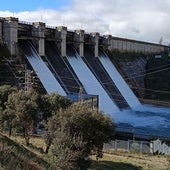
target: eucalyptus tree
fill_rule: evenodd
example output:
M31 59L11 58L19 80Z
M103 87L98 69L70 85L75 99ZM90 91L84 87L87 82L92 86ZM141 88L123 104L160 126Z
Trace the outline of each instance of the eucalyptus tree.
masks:
M18 129L18 130L22 132L26 142L26 145L29 145L29 140L32 133L37 124L38 120L38 109L37 101L38 95L35 93L29 93L22 90L19 90L21 91L11 93L8 97L8 100L6 104L6 108L5 112L8 116L9 118L5 121L7 121L10 128L11 130L13 126L14 127Z
M50 93L52 94L41 95L38 102L40 112L44 113L43 114L43 119L45 120L49 120L47 119L51 117L51 116L55 114L55 112L61 109L65 109L71 105L73 103L70 100L65 97L62 96L56 93Z
M56 159L56 166L66 166L62 163L62 159L71 166L75 165L74 169L76 167L82 168L86 165L86 161L92 150L97 156L102 156L102 152L103 144L109 141L113 135L114 129L113 120L109 116L105 115L101 112L97 112L96 110L92 110L80 104L72 104L68 109L56 111L54 115L50 118L47 124L47 130L45 134L45 139L47 146L47 152L51 145L51 151Z
M9 136L11 135L11 131L13 122L12 122L14 115L12 114L7 113L6 110L6 102L8 101L8 97L12 92L16 92L17 90L18 89L9 85L3 85L1 86L0 87L0 126L3 130L4 129L4 125L9 128Z
M5 107L5 103L6 103L8 99L8 95L15 91L17 91L17 88L13 87L9 85L4 85L0 86L0 105L4 111Z

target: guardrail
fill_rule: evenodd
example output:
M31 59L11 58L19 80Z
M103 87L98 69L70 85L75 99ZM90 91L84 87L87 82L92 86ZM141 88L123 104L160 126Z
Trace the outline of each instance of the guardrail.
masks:
M104 152L108 152L110 153L114 151L124 151L128 152L143 153L161 154L164 155L170 155L170 146L164 142L158 139L150 142L146 141L142 141L128 140L113 140L108 143L104 144L103 149Z
M137 153L152 153L150 145L151 145L151 142L146 141L142 141L128 140L127 141L123 140L114 140L109 143L105 144L104 143L103 150L107 152L118 151L134 152Z
M54 26L46 25L46 28L55 29L57 28Z
M21 24L32 25L32 22L20 21L17 22Z

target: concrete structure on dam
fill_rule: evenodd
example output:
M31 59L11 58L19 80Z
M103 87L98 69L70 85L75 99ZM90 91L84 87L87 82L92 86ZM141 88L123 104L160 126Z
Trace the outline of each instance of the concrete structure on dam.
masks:
M140 96L144 97L147 86L146 81L146 75L148 67L148 60L153 58L160 59L162 51L169 50L169 46L133 40L115 37L111 35L101 35L97 32L88 33L84 30L70 30L63 26L52 27L40 22L35 22L31 23L18 21L18 18L9 17L7 18L0 18L0 46L2 50L0 54L2 59L2 67L0 67L0 77L4 84L12 84L28 92L34 90L41 94L57 93L70 99L71 101L86 104L89 108L101 110L105 113L110 115L114 118L114 122L119 126L118 132L132 132L127 128L136 127L140 127L138 133L146 131L147 137L149 130L144 128L153 126L152 138L154 133L162 135L169 135L169 130L168 117L169 111L151 113L139 100ZM147 78L153 82L148 89L154 85L159 81L164 86L161 86L163 90L169 90L169 85L168 68L164 69L165 72L156 76ZM119 65L111 59L115 59L107 56L106 49L113 50L113 54L117 54L117 50L124 53L118 53L118 56L126 60L121 60ZM156 60L155 67L160 68L165 63L164 60ZM126 61L128 56L136 59ZM8 49L14 57L9 57ZM152 90L149 94L153 95L156 90ZM169 65L169 55L166 63ZM137 55L142 52L145 55ZM127 56L126 52L131 52ZM149 63L154 63L151 59ZM167 129L165 132L161 129ZM137 132L135 129L135 137ZM164 73L166 76L162 76ZM151 66L150 68L155 68Z
M6 44L12 56L13 55L17 55L18 49L17 44L19 40L32 40L40 56L45 56L45 41L54 41L57 45L61 51L61 56L66 56L66 44L72 43L78 51L80 56L84 56L84 45L87 44L93 46L95 57L98 57L99 46L110 49L116 49L120 51L137 52L150 53L158 53L165 50L170 48L169 46L139 41L121 38L115 37L110 35L106 35L100 36L100 34L96 32L91 33L87 33L83 30L74 30L76 31L69 30L65 27L62 26L56 27L47 26L45 23L39 22L28 23L19 21L18 18L10 17L6 18L0 18L0 41L5 44Z

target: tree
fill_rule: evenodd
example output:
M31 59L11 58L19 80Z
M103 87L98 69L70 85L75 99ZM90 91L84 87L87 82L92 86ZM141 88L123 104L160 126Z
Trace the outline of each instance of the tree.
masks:
M38 100L39 105L39 109L42 113L43 111L43 119L47 120L50 117L57 111L60 109L64 109L71 105L71 101L68 99L56 93L52 93L49 95L44 95L39 97L39 102Z
M15 116L14 112L9 113L5 111L7 110L5 110L6 108L6 102L8 101L8 97L12 92L16 92L17 90L16 88L12 87L9 85L2 85L4 86L0 86L0 125L3 129L4 123L5 122L6 122L6 126L8 126L9 130L9 137L11 134L11 132L13 124L13 120Z
M2 128L3 127L4 128L8 128L8 130L9 134L8 132L9 137L10 137L12 133L12 129L15 125L15 120L16 116L15 111L12 111L12 109L9 113L8 109L5 109L5 110L1 112L0 120Z
M0 105L4 111L5 107L5 101L6 103L8 99L8 95L15 91L16 91L18 90L14 87L9 86L11 85L2 85L4 86L0 86Z
M54 139L53 143L54 143L51 148L51 152L53 155L54 160L53 161L53 166L56 167L61 170L70 170L83 169L88 168L89 164L89 160L83 159L88 156L87 155L85 151L86 142L84 142L82 136L80 135L73 137L70 135L69 130L60 130L62 131L58 131L56 136Z
M0 130L4 129L3 128L3 119L2 114L3 116L3 110L1 106L0 109Z
M29 142L30 136L32 133L38 121L37 104L36 102L38 97L36 93L27 93L22 90L21 90L17 92L14 92L8 96L8 100L6 104L6 108L5 112L10 118L11 119L7 120L9 123L9 125L14 126L19 130L23 132L23 135L25 139L26 143L26 145L29 145Z
M93 111L84 106L80 104L72 104L68 109L64 110L60 110L55 113L55 115L50 118L47 124L47 131L45 137L48 148L52 143L52 152L56 158L58 158L60 154L57 152L65 153L64 157L66 162L70 162L74 165L80 167L83 163L88 157L92 150L95 151L97 156L101 156L101 152L104 143L109 141L111 139L114 129L112 121L109 117L105 115L101 112ZM65 156L69 154L67 153L71 153L75 156L77 152L78 156L74 159ZM78 143L75 142L77 138ZM63 136L68 136L64 138ZM57 162L59 159L56 159Z
M51 120L51 116L55 114L57 112L62 109L63 110L67 109L72 103L70 100L55 93L50 93L52 94L43 96L42 100L41 101L43 102L40 102L43 107L41 109L44 114L43 113L43 117L46 121L49 118ZM46 153L48 153L48 151L52 143L54 136L54 129L56 129L57 124L58 120L55 120L56 119L58 119L58 117L53 117L54 121L55 123L51 124L48 128L48 132L46 132L44 136L45 136L45 140L47 145L46 149Z

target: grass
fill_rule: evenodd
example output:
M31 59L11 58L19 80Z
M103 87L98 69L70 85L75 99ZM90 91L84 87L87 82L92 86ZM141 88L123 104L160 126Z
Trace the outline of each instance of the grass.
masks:
M105 153L102 159L97 160L96 161L95 156L91 156L92 164L89 170L170 170L170 157L167 156L153 155L136 154L132 153L125 153L118 151L120 152L114 152L111 154L107 154ZM30 146L28 147L25 146L25 142L23 138L19 136L13 136L10 138L2 134L0 134L0 144L4 143L8 146L15 148L16 155L17 154L22 155L26 161L31 161L32 164L36 164L38 166L43 169L50 169L51 165L50 164L49 155L44 153L45 148L45 144L41 137L32 137L30 140ZM3 170L3 167L0 166L0 170Z
M93 155L92 160L92 165L91 170L168 170L168 167L170 170L170 157L154 155L135 154L125 153L116 152L115 154L104 154L104 157L101 159L97 161L95 159Z
M42 153L38 147L36 147L35 143L33 144L31 143L30 147L26 147L24 143L24 140L20 137L13 137L9 138L6 136L2 134L0 134L0 144L5 145L9 147L12 147L13 151L10 154L9 160L11 160L13 156L19 155L18 160L19 158L21 163L23 160L31 163L36 164L36 165L41 167L41 169L48 169L49 165L50 166L48 162L44 159L42 159L46 157L42 155L45 153ZM33 140L32 142L37 139L31 139ZM42 143L38 142L36 143L40 144ZM42 142L42 139L41 140Z

